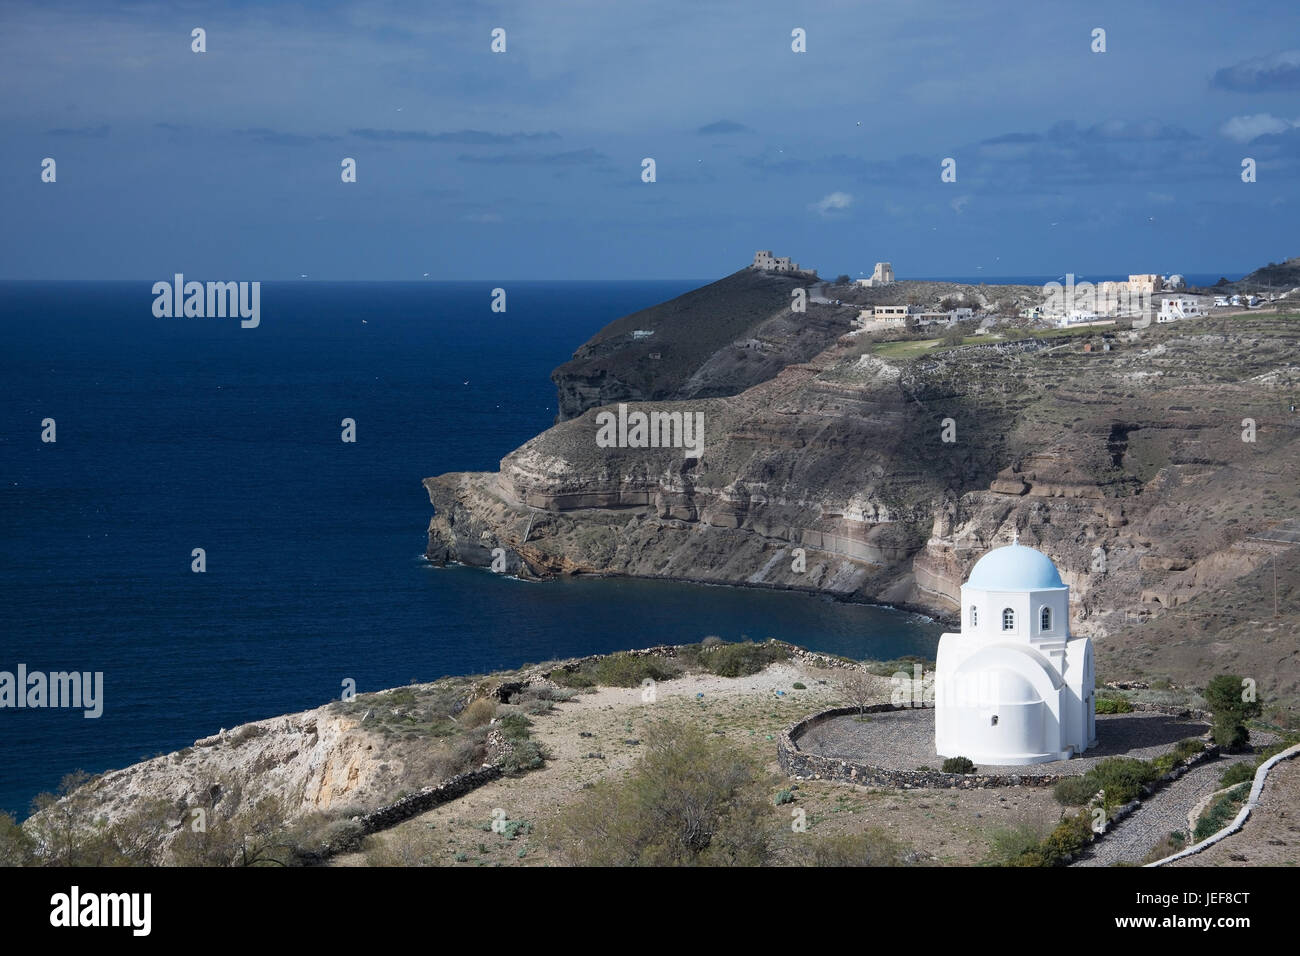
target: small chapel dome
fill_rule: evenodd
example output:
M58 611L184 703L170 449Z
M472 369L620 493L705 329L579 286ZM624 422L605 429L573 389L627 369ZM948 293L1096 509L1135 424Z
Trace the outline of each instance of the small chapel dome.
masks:
M1045 555L1034 549L1016 543L989 551L973 567L966 585L979 590L1012 591L1022 591L1061 588L1065 587L1053 562Z

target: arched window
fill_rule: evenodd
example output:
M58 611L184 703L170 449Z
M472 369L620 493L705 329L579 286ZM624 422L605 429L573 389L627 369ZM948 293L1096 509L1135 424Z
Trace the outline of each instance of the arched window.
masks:
M1009 608L1005 608L1002 613L1002 631L1015 631L1015 614L1013 609Z
M1043 606L1040 612L1040 631L1050 631L1052 626L1051 615L1051 610L1049 606Z
M977 627L978 621L977 606L971 605L969 613L969 621L972 628Z

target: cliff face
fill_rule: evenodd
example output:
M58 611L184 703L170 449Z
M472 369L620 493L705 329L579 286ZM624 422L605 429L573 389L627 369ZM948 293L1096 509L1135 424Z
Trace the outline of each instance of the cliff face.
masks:
M570 362L554 373L571 416L506 457L496 474L450 474L425 481L435 512L429 528L429 560L487 566L501 547L508 572L536 578L561 573L621 574L822 591L857 599L909 604L951 614L961 581L981 554L1019 529L1022 541L1050 554L1073 589L1073 627L1099 638L1123 632L1208 594L1221 593L1271 559L1281 546L1258 544L1258 536L1295 515L1300 416L1288 410L1299 381L1300 335L1295 318L1268 314L1156 326L1118 336L1111 351L1083 351L1079 337L1049 338L917 352L907 359L883 358L862 338L834 336L818 353L732 394L708 396L695 372L660 380L644 368L634 394L654 396L635 410L704 414L705 450L697 461L672 448L600 448L584 372ZM700 298L664 332L658 348L709 323L711 298ZM1178 673L1178 654L1166 648L1141 666ZM1242 441L1245 418L1254 420L1254 442Z
M659 305L618 319L604 328L553 373L559 400L557 422L576 417L591 407L623 401L660 401L673 398L731 395L776 375L785 366L812 357L849 328L856 311L812 302L804 314L791 313L792 294L797 288L808 292L813 282L805 278L763 273L747 269Z

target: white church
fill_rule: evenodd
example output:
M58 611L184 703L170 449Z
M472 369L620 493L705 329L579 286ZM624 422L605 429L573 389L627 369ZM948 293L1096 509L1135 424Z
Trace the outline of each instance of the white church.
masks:
M1069 591L1052 561L1039 551L1018 544L1018 534L1011 545L993 549L976 563L961 590L961 633L944 633L939 643L934 688L936 753L943 757L966 757L980 765L1021 765L1068 759L1096 745L1094 659L1090 639L1069 637Z

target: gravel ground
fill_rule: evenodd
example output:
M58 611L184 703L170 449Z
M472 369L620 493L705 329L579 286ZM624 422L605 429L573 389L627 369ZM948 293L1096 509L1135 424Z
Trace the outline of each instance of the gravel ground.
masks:
M848 716L834 718L813 728L797 741L798 746L807 752L888 769L914 770L926 765L938 770L943 760L934 753L934 709L916 709L873 714L860 718ZM1148 759L1166 752L1182 739L1201 736L1209 727L1203 722L1148 712L1137 712L1123 715L1098 715L1097 720L1098 745L1081 757L1066 761L1056 761L1023 766L978 765L978 773L1082 774L1102 759L1115 756L1127 756Z

